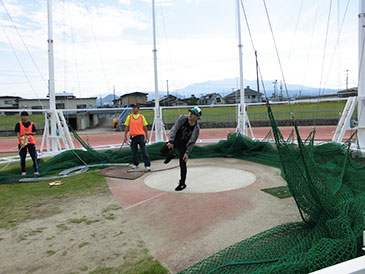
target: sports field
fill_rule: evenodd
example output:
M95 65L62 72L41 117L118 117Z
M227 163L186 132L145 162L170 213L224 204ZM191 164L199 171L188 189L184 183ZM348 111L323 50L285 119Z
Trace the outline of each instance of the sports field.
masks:
M332 101L328 102L288 104L281 104L271 105L276 119L289 119L292 111L296 119L306 119L329 118L338 118L345 105L346 101ZM202 106L201 108L203 113L202 122L217 121L233 121L237 119L237 107L206 107ZM259 106L248 106L247 110L250 120L268 120L266 105L261 105ZM179 115L187 114L188 113L186 108L176 108L172 109L163 109L162 112L163 119L165 123L174 122ZM4 116L0 116L0 130L12 130L15 125L20 119L19 115L6 115ZM44 118L44 114L31 114L29 119L34 122L39 122L41 126L43 126ZM150 124L152 122L154 115L153 110L144 110L142 107L141 111L145 116ZM121 113L116 113L111 116L118 117Z

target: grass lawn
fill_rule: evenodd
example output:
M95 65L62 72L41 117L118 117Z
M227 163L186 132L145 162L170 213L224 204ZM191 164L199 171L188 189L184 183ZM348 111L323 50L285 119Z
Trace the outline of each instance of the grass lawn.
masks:
M103 176L99 174L98 170L93 170L86 173L67 178L62 179L65 183L63 187L59 188L57 192L52 192L46 182L23 183L13 184L0 184L0 198L1 202L0 209L0 228L6 228L14 226L18 223L32 217L29 210L34 203L46 202L52 205L52 200L65 198L73 196L84 195L101 191L107 191L108 188ZM10 171L14 169L19 169L19 163L11 163L4 171Z
M16 114L18 115L1 115L0 118L0 130L14 130L16 123L20 121L21 119L20 115ZM37 127L38 122L42 123L43 125L44 121L44 114L33 114L29 116L29 120L36 123L35 124Z
M15 229L17 225L27 220L35 218L37 213L33 208L36 205L45 204L50 215L59 213L59 208L53 205L62 202L66 198L77 198L89 195L108 192L108 187L103 175L99 174L99 170L91 170L86 173L67 178L62 179L64 183L61 187L57 187L57 191L49 191L54 189L50 188L46 182L21 183L17 184L0 184L0 229ZM149 254L147 248L141 256L140 254L140 260L136 262L133 256L122 265L114 268L106 267L101 266L90 273L100 274L105 273L122 273L135 274L144 273L167 274L168 272L164 267ZM18 169L18 163L7 166L6 170Z

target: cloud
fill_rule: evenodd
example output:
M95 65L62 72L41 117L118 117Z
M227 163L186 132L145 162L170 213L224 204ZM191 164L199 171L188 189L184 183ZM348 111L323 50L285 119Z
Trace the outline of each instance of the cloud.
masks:
M127 5L127 6L131 5L132 1L133 0L118 0L119 3L123 5Z
M173 0L155 0L155 6L164 6L164 7L168 6L172 6L173 4ZM151 0L142 0L143 2L151 4Z

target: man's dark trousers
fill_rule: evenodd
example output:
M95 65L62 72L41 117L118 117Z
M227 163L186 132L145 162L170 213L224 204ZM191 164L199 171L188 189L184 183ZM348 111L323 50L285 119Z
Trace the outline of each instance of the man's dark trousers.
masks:
M141 149L145 167L147 167L151 166L150 160L148 155L147 152L145 141L145 136L143 135L137 135L133 137L132 136L131 146L133 157L133 165L137 166L139 165L138 152L138 145L139 145Z
M33 166L34 172L38 172L38 171L37 152L34 144L28 144L22 148L19 144L18 146L20 158L21 170L22 172L26 172L26 158L27 150L28 150L33 162Z
M180 175L181 179L180 180L180 184L185 184L187 172L187 165L183 158L186 152L186 145L184 146L175 146L175 143L174 145L179 151L179 159L180 171ZM168 143L166 143L162 148L160 151L165 157L167 157L171 154L173 154L173 153L167 146Z

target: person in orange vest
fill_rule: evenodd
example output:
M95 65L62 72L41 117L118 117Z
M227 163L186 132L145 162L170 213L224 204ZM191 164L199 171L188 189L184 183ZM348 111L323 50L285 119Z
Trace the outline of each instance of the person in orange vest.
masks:
M28 112L24 111L21 114L21 121L17 123L15 127L15 131L18 137L18 147L20 158L21 171L21 175L26 175L26 155L28 150L33 162L34 175L39 175L38 168L39 168L37 158L37 152L35 144L35 139L36 129L33 122L28 121L29 117Z
M133 158L133 163L132 168L134 169L138 168L139 163L138 156L138 144L141 149L145 167L145 171L151 171L151 166L150 159L146 147L146 143L148 143L148 132L147 127L148 123L143 115L139 113L139 108L140 108L138 104L132 105L133 109L133 113L126 118L125 125L125 130L124 141L128 143L127 139L128 131L130 136L131 142L131 147Z

